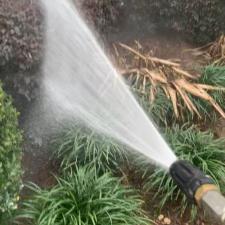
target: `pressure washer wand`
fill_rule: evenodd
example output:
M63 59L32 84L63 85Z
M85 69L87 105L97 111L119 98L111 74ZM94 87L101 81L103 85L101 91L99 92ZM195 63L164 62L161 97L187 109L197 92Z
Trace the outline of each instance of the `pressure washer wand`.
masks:
M170 168L170 174L172 178L179 188L183 191L187 198L204 210L206 215L211 219L215 221L225 225L225 199L220 192L217 186L216 186L211 178L207 176L201 171L188 162L187 161L179 160L172 164Z

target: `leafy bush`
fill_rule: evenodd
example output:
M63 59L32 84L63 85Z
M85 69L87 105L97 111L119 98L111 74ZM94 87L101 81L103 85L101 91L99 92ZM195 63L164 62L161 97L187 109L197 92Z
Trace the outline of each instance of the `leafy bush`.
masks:
M94 168L98 172L105 172L110 170L119 169L122 161L126 160L126 155L124 150L117 144L108 138L98 135L92 131L77 127L72 129L65 131L56 138L55 143L56 154L57 158L62 159L61 166L64 169L66 169L73 165L78 166L83 166L87 164Z
M20 190L21 186L21 153L22 155L21 147L21 143L22 139L21 134L18 128L18 124L17 119L18 114L12 105L12 102L9 96L6 95L2 89L1 84L0 85L0 221L6 216L10 214L14 210L16 209L18 200L18 194Z
M86 13L88 18L95 26L99 30L104 33L106 31L112 31L112 28L116 29L120 29L122 25L130 26L136 30L140 27L139 32L149 32L154 24L162 30L164 28L169 29L173 29L176 31L180 31L185 34L188 39L197 43L206 43L215 39L221 32L225 32L225 27L224 23L225 17L225 4L223 0L197 0L199 1L191 0L150 0L119 0L115 1L109 0L110 1L98 0L93 1L89 0L85 0L81 4Z
M168 27L172 27L179 31L186 33L188 38L198 43L206 43L215 39L220 33L225 31L224 18L225 20L225 5L223 0L213 0L215 1L207 0L197 0L199 1L191 0L172 0L174 1L166 0L154 0L149 3L149 8L154 12L155 16L154 15L155 20L161 21L161 25ZM148 5L147 1L145 5Z
M146 32L153 24L157 24L157 27L169 29L174 29L175 31L179 31L185 34L188 39L197 43L206 43L215 39L223 32L225 32L225 27L224 23L225 17L225 4L223 0L197 0L199 1L191 0L150 0L129 0L107 1L107 3L102 0L91 1L89 0L83 4L87 12L89 18L102 30L106 29L108 27L119 27L125 23L137 29L137 27L144 27L146 28L139 31Z
M140 207L142 203L138 196L134 195L132 190L127 188L122 187L120 183L116 178L112 178L109 174L105 174L99 177L96 176L95 170L90 170L86 168L77 169L76 173L72 172L68 174L63 178L57 178L58 184L50 190L42 190L38 187L34 185L30 187L34 194L32 198L23 204L23 209L19 217L27 219L33 225L51 225L55 224L66 225L72 224L83 225L104 225L108 224L119 225L127 224L132 225L146 225L150 223L144 216L143 212Z
M84 10L87 20L92 26L94 25L96 30L102 33L100 34L105 34L110 31L114 31L115 32L116 27L118 24L121 14L120 16L121 10L121 5L120 0L119 1L107 0L109 1L99 0L94 1L92 0L84 0L86 1L77 2L81 5L80 7Z
M43 16L38 2L30 2L30 0L23 0L23 2L19 1L0 1L0 31L1 35L0 48L0 67L7 66L7 69L11 71L23 71L34 68L38 65L40 65L41 59L43 55L42 47L44 36L44 29Z
M199 168L207 174L211 176L221 189L222 192L225 192L225 148L225 139L214 139L213 134L209 132L203 132L199 131L193 127L186 128L186 126L180 127L176 126L171 129L166 129L166 135L167 139L171 147L175 152L179 159L183 159L188 161ZM147 180L145 186L147 190L151 189L156 190L156 196L160 196L161 200L160 205L162 208L168 201L180 200L182 207L181 212L183 213L188 206L188 202L186 198L176 186L170 177L163 171L157 168L153 173Z

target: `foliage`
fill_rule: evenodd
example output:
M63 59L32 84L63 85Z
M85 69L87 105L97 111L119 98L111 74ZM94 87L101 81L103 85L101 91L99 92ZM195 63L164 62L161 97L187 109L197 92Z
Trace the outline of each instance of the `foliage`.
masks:
M121 225L125 224L134 225L146 225L150 223L145 217L141 207L142 202L138 196L134 194L132 190L127 188L124 188L116 178L112 178L109 174L105 174L99 177L96 176L95 170L84 168L77 169L76 173L72 172L68 174L63 178L57 178L57 185L49 190L43 190L33 184L30 188L34 193L32 198L23 203L23 209L20 214L19 218L24 218L29 220L30 224L35 225L54 225L58 224L63 225L75 224L80 225L103 225L108 224Z
M202 74L198 81L200 83L201 83L218 87L225 88L225 67L221 67L212 65L208 65L210 66L207 66L203 69ZM203 121L214 122L218 119L218 115L214 110L212 106L212 105L205 101L200 100L202 99L192 98L193 101L200 113L204 116ZM220 90L209 90L210 95L211 95L216 102L221 106L224 111L225 107L225 93L222 89Z
M145 27L143 31L147 32L147 31L151 25L155 24L162 29L172 29L186 34L187 39L199 44L203 43L207 43L216 39L221 32L225 32L225 27L224 23L225 17L225 4L223 0L197 0L199 1L191 0L150 0L141 0L137 1L133 0L106 1L101 0L91 1L89 0L84 2L84 8L86 9L88 16L101 30L111 26L115 28L121 26L122 23L131 24L134 26Z
M18 114L12 105L11 98L5 94L0 83L0 221L6 216L12 213L12 211L16 209L17 205L19 192L21 187L21 154L22 156L21 145L22 137L19 129L18 128L18 123L17 118Z
M142 105L148 105L144 108L149 108L154 119L160 124L171 125L171 122L187 122L191 121L200 122L208 120L214 123L214 119L219 115L225 118L224 106L225 80L223 75L225 71L224 67L220 67L213 65L206 67L199 76L191 74L183 69L179 63L175 63L171 61L154 57L150 57L148 53L141 53L143 48L139 43L133 48L123 44L118 45L123 49L119 49L115 46L115 52L118 63L123 75L125 76L128 82L132 87L133 91L141 98ZM125 49L125 52L120 50Z
M203 82L204 84L213 85L219 87L225 87L225 68L224 66L218 67L220 66L215 66L211 65L204 68L202 76L200 78L200 82ZM216 91L211 91L212 93L213 98L217 101L216 102L223 107L224 110L225 106L225 94L224 92L219 90L214 90ZM210 109L210 107L208 111L212 110Z
M72 129L66 130L56 138L55 142L56 154L57 158L61 159L61 166L64 170L72 166L82 166L88 164L98 172L105 172L110 170L119 169L121 165L121 161L126 160L126 155L125 150L117 144L108 138L98 135L92 131L81 128L76 127Z
M166 134L167 140L171 147L175 152L179 159L183 159L188 161L202 170L206 174L210 175L216 183L220 187L222 192L225 192L225 152L224 148L225 144L225 139L214 139L213 134L209 132L202 132L193 127L187 127L187 125L180 128L177 125L170 129L166 129ZM183 213L188 206L188 202L186 198L176 186L170 177L163 171L159 169L155 169L152 175L150 175L146 182L145 187L148 191L149 189L156 190L156 196L160 196L161 200L160 205L162 208L167 202L177 200L182 202L178 205L182 205L181 212Z
M8 1L0 0L0 32L1 36L0 40L0 68L7 66L7 70L14 72L18 71L23 71L34 68L40 64L43 56L42 46L44 37L44 25L42 11L39 4L36 1L32 2L29 0L18 1L6 0Z
M225 85L225 67L223 66L219 67L221 66L208 65L210 66L205 67L203 71L203 73L199 80L199 82L201 82L205 84L216 86L219 86L224 87Z
M133 93L136 97L139 103L147 114L151 117L156 124L160 127L170 126L172 124L177 120L174 113L172 104L165 95L161 88L157 88L157 95L153 103L152 104L149 100L149 95L151 87L152 86L147 87L146 90L148 90L144 93L140 92L136 86L135 84L131 89Z
M225 35L221 35L217 40L201 47L196 48L189 50L195 58L195 60L201 60L203 63L212 64L215 66L224 66L225 64L225 50L224 52L225 44Z
M132 91L137 97L140 103L147 113L152 116L155 122L160 126L170 126L175 123L179 123L180 124L189 122L194 123L200 123L207 121L207 125L213 124L219 117L219 113L215 110L215 106L219 105L224 112L225 108L225 94L224 90L225 86L225 67L221 67L210 65L202 69L201 75L196 82L202 85L206 85L209 90L207 91L209 95L213 98L214 102L214 106L212 105L212 101L210 102L204 99L192 95L188 92L188 97L196 108L199 113L200 117L194 115L188 110L187 105L183 104L183 100L180 95L177 98L177 108L182 112L181 116L177 118L174 111L174 107L172 103L168 98L163 90L162 86L158 85L155 89L154 94L156 92L153 103L151 100L152 84L146 80L145 85L145 89L143 92L143 81L139 78L138 82L136 76L128 78L128 83L132 85ZM207 84L215 88L208 88Z
M149 9L154 12L154 19L157 21L161 21L161 24L165 27L172 27L181 32L186 33L188 38L193 41L197 43L206 43L215 39L220 33L225 31L224 18L225 20L225 5L223 0L213 0L215 1L207 0L197 0L199 1L191 0L172 0L174 1L166 0L154 0L145 5L149 5Z
M172 29L186 34L187 39L199 43L207 43L214 40L220 33L225 31L225 27L224 23L225 17L225 5L223 0L197 0L199 1L191 0L150 0L152 1L146 0L119 0L115 1L109 0L110 1L98 0L93 1L87 0L82 2L82 5L90 21L94 23L96 28L101 31L106 31L118 28L125 24L136 28L141 27L145 27L140 31L146 32L154 25L161 29Z
M109 1L101 0L95 0L97 1L89 0L85 0L78 4L81 4L81 8L84 10L87 20L90 24L95 26L95 30L96 29L103 34L106 34L106 32L111 30L112 31L116 29L116 25L118 25L121 9L120 5L120 0L119 1L107 0Z
M187 39L199 43L207 43L216 39L221 33L225 31L225 27L224 23L225 17L225 4L223 0L197 0L199 1L191 0L150 0L127 0L109 1L97 0L93 1L87 0L83 4L91 21L94 21L97 27L103 30L108 27L120 27L122 23L131 24L136 27L144 27L141 32L146 32L153 24L162 29L172 29L186 34Z

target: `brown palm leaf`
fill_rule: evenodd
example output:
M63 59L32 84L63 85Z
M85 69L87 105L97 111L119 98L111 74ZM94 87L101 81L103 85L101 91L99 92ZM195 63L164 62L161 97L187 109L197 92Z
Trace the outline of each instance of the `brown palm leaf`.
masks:
M204 46L198 48L185 50L191 52L193 56L200 58L205 59L206 62L209 63L217 65L225 65L225 35L221 35L215 42L212 42Z

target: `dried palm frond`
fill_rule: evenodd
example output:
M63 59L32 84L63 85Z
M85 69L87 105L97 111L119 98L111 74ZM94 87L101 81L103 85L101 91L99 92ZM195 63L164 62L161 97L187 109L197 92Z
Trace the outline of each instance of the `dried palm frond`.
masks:
M221 66L221 65L225 65L225 35L221 35L215 42L212 42L204 46L198 48L186 50L189 51L195 56L201 58L210 63Z
M202 83L198 83L199 75L194 75L183 69L179 63L170 60L160 59L141 52L142 48L139 42L135 48L120 43L118 45L121 49L114 45L122 75L127 76L134 81L139 91L143 93L149 92L149 100L152 104L157 96L158 88L162 89L165 95L172 103L174 113L177 118L183 117L183 112L187 109L193 115L197 115L200 119L202 116L195 104L192 97L198 98L207 102L225 119L225 113L221 107L208 92L217 90L225 92L225 87L220 87ZM130 54L122 56L121 51L123 50Z

